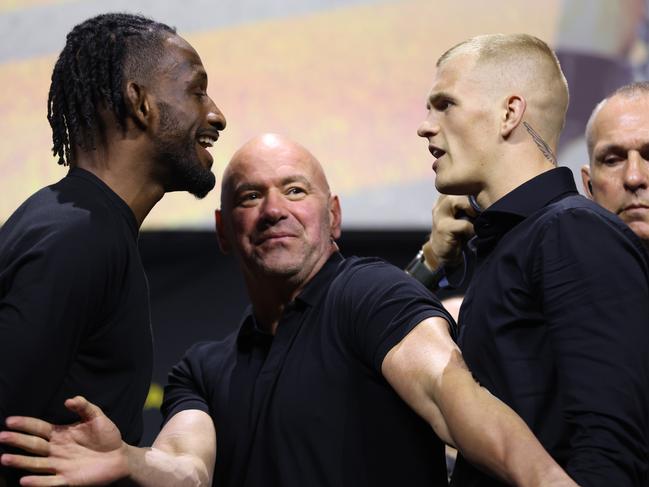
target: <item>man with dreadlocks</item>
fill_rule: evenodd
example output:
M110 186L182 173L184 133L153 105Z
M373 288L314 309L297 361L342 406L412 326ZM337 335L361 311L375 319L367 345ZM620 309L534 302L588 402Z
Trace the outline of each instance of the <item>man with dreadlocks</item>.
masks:
M170 27L140 16L125 14L103 14L90 19L73 28L54 68L48 102L48 117L53 133L53 151L62 165L71 167L66 177L28 197L0 230L0 429L8 415L35 415L56 423L71 423L77 418L62 405L65 399L81 393L101 405L129 443L138 443L142 430L141 412L151 378L152 348L147 282L137 249L138 230L147 214L167 191L188 191L201 199L213 188L212 157L206 149L212 146L227 122L207 93L207 76L197 52Z

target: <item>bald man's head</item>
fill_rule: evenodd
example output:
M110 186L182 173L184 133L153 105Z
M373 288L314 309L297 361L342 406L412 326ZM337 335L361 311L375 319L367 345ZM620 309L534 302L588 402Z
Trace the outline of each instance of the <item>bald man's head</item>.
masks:
M298 143L278 134L267 133L255 137L247 142L235 152L223 173L221 187L221 207L223 208L231 191L231 181L234 175L241 171L241 168L264 163L269 163L273 166L278 166L284 161L299 162L305 166L311 168L315 184L319 185L326 194L330 193L329 185L321 165L312 153Z
M616 213L644 242L649 249L649 82L640 82L623 86L597 105L588 123L586 134L589 156L589 165L582 166L581 173L585 191L593 200L610 211Z
M315 157L305 148L297 143L277 134L264 134L247 142L234 154L222 177L221 209L217 211L217 230L221 247L226 252L233 252L239 257L247 276L269 275L301 280L306 279L319 269L336 249L335 239L340 236L340 208L337 196L332 195L322 167Z

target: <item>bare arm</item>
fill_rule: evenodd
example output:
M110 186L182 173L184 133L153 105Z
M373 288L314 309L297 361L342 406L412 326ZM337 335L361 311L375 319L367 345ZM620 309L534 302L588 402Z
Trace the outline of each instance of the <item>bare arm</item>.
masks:
M512 485L529 486L576 486L543 448L524 422L507 406L477 384L465 364L459 350L448 334L448 324L444 319L436 317L425 320L416 327L398 344L389 351L382 364L382 372L397 393L421 416L430 424L441 439L456 446L471 461Z
M38 419L25 417L7 418L7 426L14 430L0 433L0 442L19 448L38 456L31 456L3 454L0 458L2 465L24 469L40 475L30 475L20 480L23 486L81 485L85 486L102 485L121 479L128 478L141 486L211 486L216 450L216 437L214 425L209 415L202 411L188 410L176 414L163 428L151 448L137 448L124 443L117 428L103 413L100 409L80 396L66 401L66 407L76 412L81 418L80 422L65 426L56 426Z

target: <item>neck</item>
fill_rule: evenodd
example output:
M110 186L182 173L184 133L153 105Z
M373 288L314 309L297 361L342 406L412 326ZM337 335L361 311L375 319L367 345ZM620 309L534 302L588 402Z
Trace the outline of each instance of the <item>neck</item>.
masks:
M286 306L295 300L309 283L321 269L338 247L333 242L330 247L320 255L316 261L310 264L306 262L303 268L304 272L290 276L278 275L269 275L260 269L244 270L244 278L255 316L260 327L265 331L274 335Z
M121 150L117 147L113 147L110 152L99 149L92 151L77 150L76 166L91 172L108 186L130 207L133 212L139 228L151 210L164 194L164 188L152 178L149 171L150 163L143 155L139 157L137 151L131 150Z
M286 307L289 304L299 295L304 286L299 287L287 285L286 279L281 277L275 278L256 278L253 286L250 279L246 279L246 283L257 323L266 332L275 335L281 318Z
M507 194L521 185L539 175L556 167L556 166L537 150L527 150L512 154L508 157L502 156L493 160L490 166L489 180L487 181L482 190L476 195L476 199L481 208L486 209Z

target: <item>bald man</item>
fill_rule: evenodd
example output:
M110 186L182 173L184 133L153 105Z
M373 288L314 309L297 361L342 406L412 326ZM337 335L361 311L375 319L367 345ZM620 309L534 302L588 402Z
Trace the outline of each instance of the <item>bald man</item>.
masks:
M245 313L239 329L223 341L196 344L171 372L162 409L166 423L150 450L125 446L116 430L98 408L77 397L66 404L83 418L78 427L53 429L48 423L28 418L10 418L9 427L39 436L12 436L13 444L47 458L3 456L2 461L39 471L53 471L64 484L91 485L128 477L142 485L211 485L235 487L390 486L431 487L448 485L441 439L456 443L468 456L508 482L518 485L575 486L542 448L521 419L473 381L450 334L454 322L430 293L400 270L377 259L342 258L334 241L340 234L341 213L338 198L332 194L320 164L305 148L280 136L268 134L248 142L233 157L223 176L221 209L215 213L220 247L238 258L252 305Z
M632 486L647 485L649 415L649 266L641 243L628 226L606 210L578 194L569 168L557 168L554 153L568 101L567 86L555 56L545 43L529 35L488 35L471 39L449 50L440 58L428 102L429 112L418 133L428 139L438 191L451 195L471 195L483 210L478 216L466 198L444 197L436 209L446 206L445 214L464 212L477 217L474 223L478 265L460 310L459 344L465 360L478 382L510 406L526 421L543 445L581 486ZM453 477L452 485L472 486L502 485L459 458ZM433 235L429 248L432 266L458 255L434 251L449 247ZM464 239L471 224L459 220L446 238L457 243Z
M589 197L621 218L643 240L645 247L649 249L649 82L637 82L621 87L597 105L592 114L587 125L586 135L590 165L583 166L581 171L584 188Z

